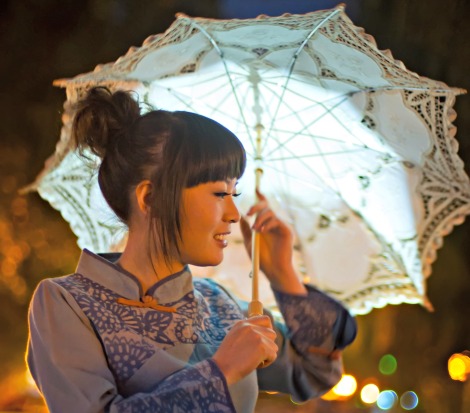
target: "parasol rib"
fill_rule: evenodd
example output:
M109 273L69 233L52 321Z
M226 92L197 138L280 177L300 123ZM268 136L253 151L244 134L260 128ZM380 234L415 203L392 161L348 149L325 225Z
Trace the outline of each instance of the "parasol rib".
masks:
M294 53L291 62L289 66L288 73L286 77L286 80L282 88L282 92L280 98L279 98L277 107L272 118L271 124L268 130L267 136L269 136L274 124L277 114L280 109L281 103L283 100L287 86L291 78L294 67L297 60L298 56L312 36L327 22L331 19L337 14L341 12L341 9L336 9L327 16L315 27L311 31L307 36L299 47Z
M232 78L231 77L222 51L213 37L200 25L193 20L185 17L184 19L189 21L192 26L200 31L206 37L217 52L220 58L222 63L232 91L234 97L241 117L245 126L246 130L247 136L250 136L250 132L240 103L239 98L236 92L236 88L234 87Z
M259 245L260 241L258 232L252 231L252 261L253 265L252 270L252 299L249 310L249 316L262 315L263 311L262 303L259 300L259 296L258 292L259 288L258 284L259 264ZM246 129L247 136L250 137L250 132L237 94L224 57L223 53L212 36L203 28L198 24L192 20L190 20L190 24L201 32L207 38L219 55L229 82L240 114ZM261 129L259 123L257 126L257 141L255 151L255 153L259 154L260 142L260 137ZM258 191L261 174L260 170L256 170L256 188Z
M298 236L299 270L313 276L305 281L331 292L358 314L389 303L426 303L425 284L443 237L470 212L470 183L457 152L454 103L455 96L466 92L411 72L388 51L379 50L374 39L352 23L343 12L344 6L301 15L223 20L199 18L177 15L177 21L165 34L148 37L140 48L133 48L113 63L97 66L93 72L53 83L68 89L61 139L54 155L29 189L37 189L67 220L78 237L80 246L95 249L115 249L116 225L107 222L107 207L89 165L75 167L69 159L72 106L91 85L106 85L114 90L131 89L144 94L144 101L165 110L190 110L218 121L237 134L246 149L248 170L263 169L263 193L272 198L274 211L289 218ZM218 268L213 276L226 280L237 277L229 287L246 299L253 287L238 278L240 271L248 273L253 262L230 262L230 253L241 254L235 242L224 265ZM251 292L267 306L275 303L260 283L260 289ZM246 173L241 185L252 185L260 178ZM239 200L245 209L252 201L249 195ZM71 197L63 197L62 187L70 191ZM96 205L104 212L96 216ZM344 274L343 267L352 269Z

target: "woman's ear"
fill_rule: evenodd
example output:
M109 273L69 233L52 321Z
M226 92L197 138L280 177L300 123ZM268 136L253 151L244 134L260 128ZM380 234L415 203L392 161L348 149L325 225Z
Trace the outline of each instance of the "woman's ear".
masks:
M136 198L138 207L141 212L145 214L148 212L149 208L149 202L148 204L149 197L152 191L152 183L148 180L144 180L139 183L136 188L135 191Z

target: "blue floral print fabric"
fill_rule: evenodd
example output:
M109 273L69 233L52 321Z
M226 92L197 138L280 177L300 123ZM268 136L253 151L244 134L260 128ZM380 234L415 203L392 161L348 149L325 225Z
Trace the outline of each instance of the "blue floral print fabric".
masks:
M276 362L267 368L253 372L235 384L228 386L224 376L211 358L234 323L245 317L242 306L213 280L193 278L188 268L161 280L145 291L134 276L113 263L116 255L98 256L84 249L76 273L68 276L42 280L35 292L30 309L30 335L27 358L31 372L46 400L50 412L92 413L151 412L220 412L253 413L259 389L285 392L300 400L321 395L340 379L342 368L341 360L309 353L309 346L319 346L329 353L338 347L338 342L352 319L343 307L320 292L309 292L309 296L295 296L276 292L276 298L287 323L275 322L280 350Z

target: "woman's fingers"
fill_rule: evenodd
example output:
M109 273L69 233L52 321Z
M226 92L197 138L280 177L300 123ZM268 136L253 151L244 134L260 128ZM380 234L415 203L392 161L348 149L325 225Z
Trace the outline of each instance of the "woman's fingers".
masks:
M250 208L246 214L248 218L254 216L255 216L254 222L251 226L251 228L259 232L266 232L275 228L281 225L281 222L273 210L269 207L269 203L266 197L261 193L257 191L258 198L258 202Z
M266 197L259 192L259 201L249 209L248 213L241 221L241 229L244 239L244 243L250 257L252 253L252 230L256 231L259 235L259 247L258 251L260 268L268 278L272 286L288 291L294 290L288 285L295 283L295 291L304 291L297 284L299 280L297 275L292 266L292 253L294 237L294 233L291 227L278 217L274 211L270 208ZM255 217L251 226L249 225L250 217Z
M257 190L256 191L256 195L257 193L258 200L255 205L254 205L248 210L247 215L250 216L254 215L258 213L262 210L269 207L269 204L267 199L262 193Z
M259 209L253 224L252 224L251 228L259 232L264 232L270 229L274 228L278 226L280 222L273 210L267 207Z
M272 329L273 329L272 322L270 317L266 315L256 315L258 316L253 316L246 320L249 321L251 325L252 324L265 327Z
M249 319L241 320L235 323L227 335L214 355L213 359L224 374L229 384L236 382L264 363L266 366L277 358L278 347L275 342L276 334L272 327L271 319L267 316L257 316Z
M275 341L277 335L272 326L272 320L267 316L263 315L261 316L254 316L249 319L250 323L258 326L257 330L262 336L263 344L265 352L257 368L262 368L266 367L276 360L278 351L278 347Z
M253 331L255 331L259 336L260 342L260 346L264 351L262 352L257 368L262 368L266 367L276 360L278 351L278 347L275 341L277 334L273 329L271 319L267 316L255 316L248 319L251 326L255 326Z
M267 208L266 208L262 210L258 213L258 214L253 225L253 228L258 231L262 232L267 230L268 226L271 225L271 226L277 222L278 222L277 218L275 214L271 209Z
M255 317L250 317L248 320L251 325L254 325L258 327L256 327L256 331L260 333L262 335L270 340L274 341L277 335L272 326L271 319L267 316L253 316Z

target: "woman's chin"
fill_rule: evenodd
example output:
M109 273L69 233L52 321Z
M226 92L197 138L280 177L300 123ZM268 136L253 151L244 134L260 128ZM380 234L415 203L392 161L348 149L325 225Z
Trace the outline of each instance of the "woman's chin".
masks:
M204 259L196 260L194 260L191 264L196 266L203 267L217 266L218 265L223 261L223 254L219 257L212 257Z

